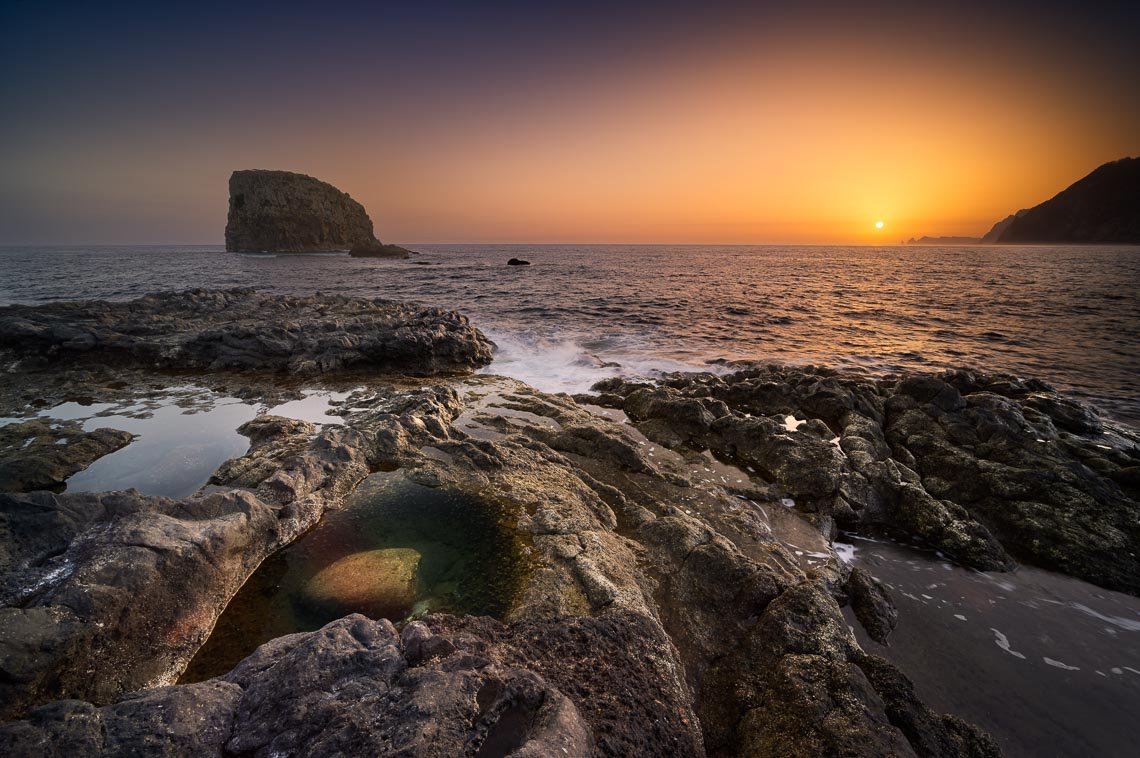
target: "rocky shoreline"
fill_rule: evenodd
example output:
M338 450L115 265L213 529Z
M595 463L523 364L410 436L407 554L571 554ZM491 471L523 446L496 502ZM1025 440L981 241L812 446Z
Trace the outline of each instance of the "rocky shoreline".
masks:
M860 648L839 609L849 602L871 638L886 640L896 620L888 592L865 571L849 569L832 548L837 533L887 529L914 535L966 566L999 571L1024 560L1139 595L1137 500L1138 440L1039 382L968 372L876 379L811 367L750 366L729 375L675 374L653 383L607 379L590 396L547 395L511 379L469 374L490 362L492 344L460 315L394 303L332 297L282 298L235 290L154 295L129 303L80 302L0 309L2 415L16 417L79 396L90 402L123 401L151 388L196 382L257 401L294 391L297 376L354 389L336 408L343 425L322 425L264 414L241 427L250 450L222 465L198 494L178 500L121 492L52 494L34 477L8 477L0 502L0 716L0 737L14 755L346 753L492 755L999 755L994 739L958 718L935 713L919 700L903 671ZM351 616L266 643L224 677L174 685L233 597L266 557L290 544L335 509L373 472L395 470L419 485L475 495L497 506L499 527L527 556L514 596L499 619L434 612L408 620ZM4 466L25 446L46 445L44 421L5 426ZM92 441L57 425L61 451ZM47 477L58 491L74 463Z

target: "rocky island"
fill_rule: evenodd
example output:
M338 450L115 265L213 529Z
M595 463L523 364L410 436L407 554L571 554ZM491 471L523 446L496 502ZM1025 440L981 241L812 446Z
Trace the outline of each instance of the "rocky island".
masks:
M1 308L3 415L18 416L74 399L133 408L148 395L194 385L259 403L297 391L299 381L343 388L334 425L263 414L240 427L249 449L221 465L190 497L175 499L128 492L58 493L71 470L130 441L107 428L94 439L46 420L5 426L4 453L45 444L45 425L74 457L46 478L8 476L0 500L0 664L1 740L10 755L98 754L709 755L995 756L1001 752L985 731L924 705L903 671L859 645L841 607L849 605L868 636L886 641L897 621L889 592L868 573L842 561L834 546L840 533L910 535L965 566L1002 572L1025 560L1138 595L1139 441L1043 383L972 371L875 378L822 368L743 364L726 374L672 374L654 382L611 379L580 396L544 394L512 379L469 373L490 361L492 344L458 314L381 301L200 290L119 303L92 301ZM461 530L490 529L497 554L451 588L463 595L465 581L492 588L493 603L425 598L401 619L356 615L345 596L345 615L271 639L238 636L236 664L212 659L212 638L245 628L231 618L244 590L280 554L358 509L360 496L378 477L406 489L463 498ZM427 579L428 553L390 542L326 557L305 591L329 604L339 593L333 572L392 563L399 570L372 594L392 586L404 607Z
M348 251L355 256L405 258L411 252L399 246L382 244L374 235L373 223L362 205L332 185L303 174L271 170L238 170L229 179L229 210L225 233L226 250L241 252L317 252Z

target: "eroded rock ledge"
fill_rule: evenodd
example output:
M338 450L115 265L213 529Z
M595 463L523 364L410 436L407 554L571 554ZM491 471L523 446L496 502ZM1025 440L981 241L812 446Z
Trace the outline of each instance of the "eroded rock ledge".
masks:
M305 423L265 416L243 427L252 449L217 470L213 487L241 487L179 501L123 495L9 497L11 524L39 509L39 529L11 528L4 539L16 548L1 584L20 589L3 610L12 630L2 635L8 715L27 714L0 731L17 752L134 750L275 753L317 745L333 750L426 754L598 755L773 755L817 751L869 755L997 755L993 740L962 721L933 713L917 699L901 671L860 650L838 610L847 593L847 573L838 560L805 562L792 554L758 512L723 487L687 477L692 464L683 455L652 446L629 426L599 418L568 398L543 395L509 379L475 378L418 388L372 387L345 401L346 426L315 431ZM434 614L396 634L388 622L349 617L316 632L275 639L226 676L203 683L144 690L173 680L256 561L339 501L371 468L397 466L416 482L491 496L514 516L504 527L529 535L531 568L502 621ZM827 536L806 523L796 540L826 552ZM761 500L768 484L759 479L750 485ZM53 535L44 543L25 540L28 533ZM73 524L65 529L42 528L54 519ZM32 710L55 697L74 698Z
M262 294L247 288L160 293L125 302L78 301L0 308L0 348L36 365L56 365L73 360L133 367L175 369L249 369L308 374L367 368L418 375L461 373L489 364L494 345L460 313L387 301L327 295L300 297Z
M854 531L878 526L917 536L967 566L985 570L1009 568L1015 559L1067 573L1110 589L1140 595L1140 520L1140 436L1124 428L1107 428L1093 410L1063 396L1045 382L964 370L880 379L826 369L757 366L723 376L677 373L657 385L610 380L595 387L604 393L598 402L624 409L646 434L666 445L704 449L754 469L793 498L796 506L823 525Z

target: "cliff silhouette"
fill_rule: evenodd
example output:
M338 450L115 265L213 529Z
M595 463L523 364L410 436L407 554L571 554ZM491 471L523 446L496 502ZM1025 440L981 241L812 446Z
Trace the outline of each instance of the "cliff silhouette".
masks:
M1044 203L1018 213L998 224L988 237L1004 223L995 241L1000 244L1041 243L1097 243L1140 244L1140 158L1123 158L1103 165Z

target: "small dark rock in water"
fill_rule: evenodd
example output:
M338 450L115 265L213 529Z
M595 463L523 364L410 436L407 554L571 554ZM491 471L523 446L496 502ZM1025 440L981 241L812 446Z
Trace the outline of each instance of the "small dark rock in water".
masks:
M395 258L401 259L408 258L412 251L396 245L377 243L373 244L354 245L350 250L350 255L354 257Z
M507 263L508 266L522 266L531 265L529 261L521 259L515 258L511 258Z
M872 639L882 644L886 644L886 640L898 623L898 613L885 587L864 569L856 567L852 570L847 583L847 588L851 604L857 618Z

